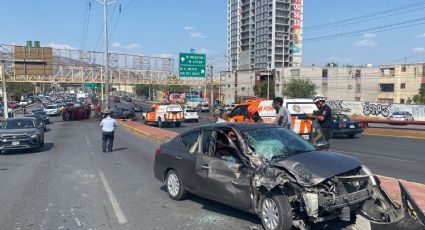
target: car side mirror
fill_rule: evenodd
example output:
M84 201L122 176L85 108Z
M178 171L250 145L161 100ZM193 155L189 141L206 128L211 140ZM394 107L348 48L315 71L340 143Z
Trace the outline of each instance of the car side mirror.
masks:
M330 142L329 141L321 140L318 142L317 141L316 147L321 150L325 150L329 149L330 145Z

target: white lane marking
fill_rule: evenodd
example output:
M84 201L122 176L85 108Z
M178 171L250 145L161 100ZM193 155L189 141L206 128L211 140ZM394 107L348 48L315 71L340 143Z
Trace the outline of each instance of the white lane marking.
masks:
M85 138L87 145L90 145L90 142L87 136L85 136Z
M379 158L393 160L403 162L416 163L416 161L406 160L397 158L382 156L375 155L371 155L359 153L350 152L341 150L331 149L333 151L341 153L357 155L361 155L363 156Z
M116 216L119 224L123 224L127 223L127 220L120 206L116 197L113 192L102 171L99 171L99 175L107 193L108 197L110 201Z

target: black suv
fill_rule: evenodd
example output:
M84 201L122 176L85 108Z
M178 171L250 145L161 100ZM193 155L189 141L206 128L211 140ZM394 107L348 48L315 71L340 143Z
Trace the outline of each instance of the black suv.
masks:
M5 150L26 149L33 149L39 152L44 144L44 127L42 122L40 118L32 117L21 117L19 118L10 118L5 120L2 124L0 128L0 150L5 151Z

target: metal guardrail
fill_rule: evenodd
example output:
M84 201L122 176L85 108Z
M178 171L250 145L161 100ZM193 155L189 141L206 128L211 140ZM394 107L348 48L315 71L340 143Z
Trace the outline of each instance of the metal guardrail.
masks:
M352 119L353 121L357 121L362 123L363 128L367 128L369 127L369 123L394 125L425 125L425 121L406 121L392 120L374 119Z

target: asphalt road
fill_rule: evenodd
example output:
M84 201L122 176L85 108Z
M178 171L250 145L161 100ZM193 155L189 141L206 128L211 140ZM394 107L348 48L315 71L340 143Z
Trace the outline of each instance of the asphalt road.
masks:
M376 174L425 184L425 168L422 166L425 165L425 141L420 139L403 138L382 136L364 135L360 135L353 139L345 138L337 138L331 139L331 151L342 153L360 159L366 165ZM209 123L208 119L209 113L203 113L199 112L200 119L198 123L182 123L181 127L163 127L167 130L179 133L197 126ZM117 106L129 106L129 103L122 103ZM143 105L146 109L149 106L145 104Z
M79 121L64 122L58 117L53 119L54 123L50 125L45 137L45 146L41 152L19 151L11 152L0 156L0 211L1 229L111 229L115 230L134 229L246 229L253 226L260 227L260 220L254 216L205 199L191 196L186 200L178 202L170 200L162 184L154 178L153 171L154 151L159 144L138 136L122 128L118 128L115 138L114 151L110 153L101 153L101 137L98 124L94 119Z

